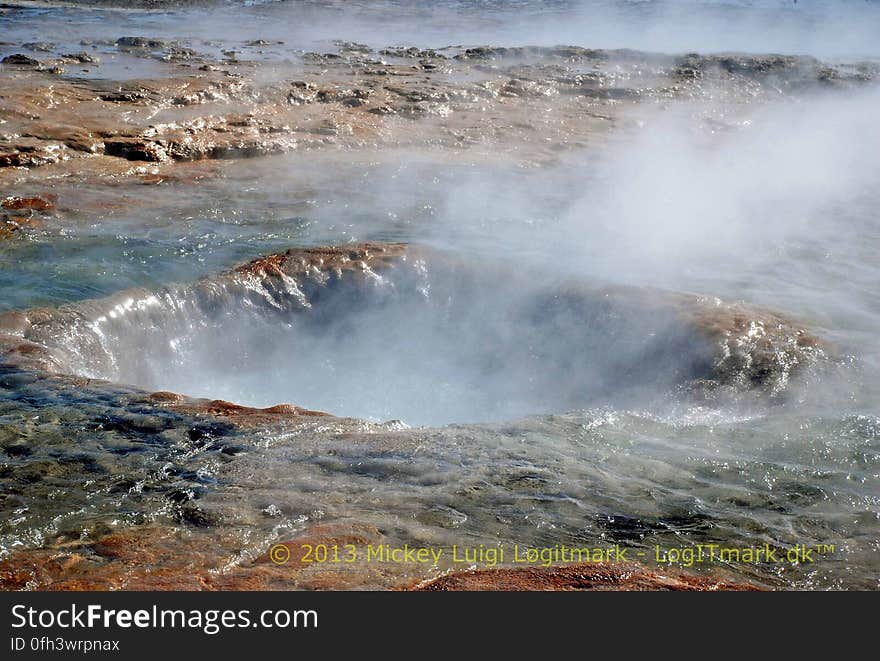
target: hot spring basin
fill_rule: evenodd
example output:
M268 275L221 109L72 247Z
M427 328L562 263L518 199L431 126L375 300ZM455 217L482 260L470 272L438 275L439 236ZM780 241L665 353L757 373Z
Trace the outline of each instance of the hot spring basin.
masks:
M597 288L500 263L464 260L442 252L398 244L361 244L349 246L293 250L254 261L219 276L156 292L137 290L61 308L6 315L4 324L28 356L46 370L260 407L286 402L343 416L380 420L399 419L414 425L491 421L605 405L644 405L673 396L695 383L711 381L761 387L785 377L810 352L820 351L808 335L769 313L750 312L698 297L642 290Z

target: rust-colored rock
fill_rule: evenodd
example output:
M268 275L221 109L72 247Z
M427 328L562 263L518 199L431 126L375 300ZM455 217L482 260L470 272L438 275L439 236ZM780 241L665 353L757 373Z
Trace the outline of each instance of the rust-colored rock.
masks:
M0 216L0 240L11 238L19 230L25 226L38 227L42 224L37 217L26 216L4 217Z
M694 330L695 336L706 341L713 353L711 370L705 377L704 382L729 387L743 391L752 390L775 396L781 394L794 376L814 365L834 360L838 352L832 344L811 332L807 326L777 312L741 301L728 302L714 297L643 287L615 287L607 289L609 295L622 297L640 306L649 315L653 309L662 314L673 312Z
M407 249L407 244L399 243L362 243L349 246L327 246L311 248L300 248L259 258L235 268L234 273L264 277L283 273L289 275L307 273L317 270L340 273L344 271L387 268L403 255Z
M157 174L149 174L145 175L141 178L141 182L145 185L158 185L180 180L176 176L155 173Z
M382 537L377 529L367 526L343 526L332 524L318 524L309 529L306 534L278 542L272 546L282 545L288 550L290 554L282 564L292 568L302 567L306 551L304 547L308 545L314 546L319 544L343 546L348 544L360 547L375 542ZM278 563L278 559L272 557L271 548L255 559L254 564Z
M243 406L222 400L211 400L201 404L197 404L193 407L194 411L204 410L206 412L214 415L234 417L244 416L246 417L267 415L292 416L300 415L311 416L327 416L327 413L311 410L288 404L281 404L266 408L256 408Z
M603 591L677 591L758 590L754 586L714 579L708 576L699 576L676 573L661 574L633 564L613 563L598 563L545 567L502 568L450 573L437 578L411 585L407 589L419 591L573 591L580 590Z
M23 210L46 211L54 210L56 208L57 198L53 195L42 195L44 196L23 197L13 196L5 198L0 203L0 207L11 210Z
M184 401L185 397L176 393L165 391L158 391L151 394L148 399L151 401L159 403L178 403Z
M239 426L249 426L271 424L301 417L323 417L332 415L321 411L312 410L290 404L280 404L265 408L247 407L223 400L193 399L177 393L162 391L152 393L146 397L147 401L162 406L171 407L178 411L191 415L207 415L225 418Z
M165 527L135 527L113 532L93 542L73 542L56 549L39 549L14 553L0 561L0 591L29 589L58 591L115 590L290 590L302 587L330 589L342 589L371 584L368 570L335 572L317 563L303 563L303 544L352 544L359 546L382 539L376 528L354 524L319 524L284 542L290 550L290 557L281 563L271 561L267 551L252 562L230 563L230 555L237 552L228 539L208 533L193 533Z
M20 335L24 333L30 325L27 314L21 311L12 311L8 312L0 313L0 335L5 334L16 334Z
M778 394L788 383L790 377L822 359L835 356L836 352L833 346L794 321L772 311L742 303L725 304L719 301L699 299L696 305L691 305L688 314L695 329L704 334L720 348L712 376L719 383L747 389L754 388L766 390L772 395Z
M99 136L84 128L61 124L51 124L39 123L33 125L21 135L48 141L56 141L64 143L67 147L73 150L86 153L100 153L103 149L103 141Z

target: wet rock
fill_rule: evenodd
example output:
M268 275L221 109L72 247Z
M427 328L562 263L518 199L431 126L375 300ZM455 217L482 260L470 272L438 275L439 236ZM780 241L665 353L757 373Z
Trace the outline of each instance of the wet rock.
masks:
M508 54L509 49L505 48L477 47L465 49L465 51L455 56L456 59L467 60L489 60L503 57Z
M103 140L98 136L81 127L58 124L53 125L45 124L34 124L22 135L48 141L56 141L64 143L70 149L86 153L101 153L104 148Z
M150 99L150 95L148 93L141 91L119 91L102 94L99 98L103 101L118 103L136 103L145 101Z
M736 55L734 56L721 56L714 58L710 58L709 62L716 62L721 68L729 73L762 74L788 69L806 64L817 64L816 59L799 56L783 56L779 55L759 56Z
M0 201L0 205L3 209L16 210L49 211L56 209L57 198L51 195L44 196L22 197L14 196L8 197Z
M216 527L221 521L220 517L214 514L192 504L187 504L180 508L178 516L179 520L183 523L202 528Z
M641 90L632 88L624 88L620 87L614 88L597 88L589 86L580 89L580 93L582 96L594 99L623 101L621 100L637 100L643 93Z
M196 496L195 492L191 489L174 489L165 496L171 503L182 504L194 499Z
M181 403L185 398L180 394L164 391L153 392L149 397L149 401L160 403Z
M591 49L574 46L536 47L498 47L482 46L466 49L454 57L459 60L488 60L522 58L544 58L551 57L569 60L582 60L603 61L609 59L609 52L599 49Z
M3 58L0 63L10 66L34 68L41 66L39 61L22 54L13 54Z
M250 158L282 153L289 149L291 145L270 140L249 139L240 141L232 141L215 145L206 152L207 158L218 159L227 159ZM181 152L175 150L175 155Z
M302 416L328 416L329 414L300 407L289 404L281 404L265 408L248 407L221 400L193 400L179 407L182 411L207 413L216 416L233 419L236 424L248 423L257 424L275 419Z
M33 167L57 162L63 157L59 145L50 144L36 140L29 142L25 140L19 140L9 148L0 147L0 167Z
M520 473L503 477L499 481L499 485L512 491L519 492L543 493L547 491L550 486L550 481L545 477L536 473Z
M100 416L90 424L90 428L102 431L109 431L136 436L153 434L157 434L172 427L171 421L158 416L133 414L124 415L104 415Z
M554 86L530 80L516 79L511 79L500 88L499 95L507 97L516 97L535 98L551 96L558 93L558 89Z
M454 57L458 60L489 61L505 59L511 60L536 59L542 59L552 55L557 49L552 48L523 46L519 47L503 47L481 46L477 47L467 48ZM569 47L573 49L576 47Z
M823 84L863 83L873 79L873 75L864 76L858 67L843 67L826 65L811 57L801 56L735 54L703 55L692 52L676 59L671 73L675 79L685 82L701 80L709 77L724 78L738 77L755 81L770 79L792 88L810 88L818 83Z
M202 423L193 427L187 431L187 435L190 441L199 446L203 446L209 443L212 439L223 437L234 431L231 425L219 423Z
M126 159L158 162L265 156L298 148L355 147L389 138L398 143L447 144L469 149L504 143L513 134L504 127L523 126L522 109L532 100L551 101L561 135L549 145L538 134L550 125L532 122L531 132L513 152L543 158L548 150L580 143L600 126L591 119L613 117L612 112L584 111L584 98L592 108L638 102L656 92L658 81L668 89L684 88L667 84L679 80L670 70L680 58L570 47L528 48L481 47L463 50L457 60L450 57L455 51L400 47L384 48L380 54L399 59L395 64L368 58L364 44L337 42L341 54L307 54L299 74L306 79L287 83L244 72L223 73L207 62L199 74L117 83L101 80L51 80L52 89L36 86L10 67L1 86L0 119L13 118L0 137L0 166L32 167L104 152L103 137L110 141L108 154ZM805 59L796 64L770 56L749 60L732 54L715 58L697 57L695 65L729 78L748 75L729 71L796 72L811 66ZM109 44L143 53L143 57L192 58L197 54L174 43L148 37L123 37ZM876 66L814 66L814 79L830 84L875 74ZM490 113L486 130L456 125L470 120L474 111ZM632 73L628 67L615 68L620 61L657 66L651 73ZM378 120L387 114L419 119L422 125L416 129L399 122ZM245 126L228 120L231 111L260 118ZM148 125L155 109L167 124L155 131ZM206 106L196 122L192 112L177 112L175 107ZM383 88L372 77L382 75L395 83ZM323 102L306 114L297 107ZM611 59L610 73L597 68ZM447 78L445 71L457 71L462 77ZM88 53L70 55L87 63ZM127 176L143 176L129 169ZM264 39L252 45L269 45ZM312 140L304 132L321 137Z
M32 454L32 449L27 445L23 443L18 443L14 444L4 445L2 449L9 456L18 458L27 457Z
M313 127L308 130L308 132L316 135L335 136L340 133L340 126L337 122L330 120L326 120L319 125L320 126Z
M612 515L608 514L603 514L596 517L597 524L608 533L611 538L615 540L641 540L649 533L657 531L659 527L647 521L637 518L629 516L617 514Z
M409 589L419 591L559 591L586 590L655 591L758 590L753 586L742 583L735 583L706 576L697 576L671 572L663 574L633 564L617 563L596 563L592 564L575 564L563 566L487 569L449 574L413 585Z
M401 86L392 86L388 85L384 89L408 101L415 103L432 101L437 102L450 100L449 94L445 91L432 86L422 86L410 85L405 87Z
M105 154L123 158L134 161L144 161L159 162L166 161L169 157L164 147L155 142L140 138L122 137L104 139Z
M96 57L84 51L78 53L61 55L63 59L84 64L95 64L99 63L99 59Z
M413 103L405 103L399 104L396 108L397 114L407 117L416 118L420 118L432 115L442 117L448 116L452 111L450 106L446 104L437 104L424 101Z
M223 102L229 100L230 94L241 87L240 85L219 82L209 81L198 86L191 84L187 93L174 96L171 100L172 104L184 106L197 105L217 101Z
M392 115L397 114L397 110L392 106L387 104L383 104L383 105L370 108L367 112L378 115Z
M373 90L358 88L353 90L351 95L342 99L341 103L346 106L351 107L357 107L363 105L365 105L374 93Z
M179 517L188 530L144 525L118 530L98 525L85 537L77 527L65 532L61 547L16 552L0 560L0 589L9 590L31 589L44 590L240 590L341 589L355 587L391 587L396 580L393 576L374 581L369 567L348 568L345 572L328 571L318 563L304 562L304 545L337 545L340 549L349 544L358 547L378 543L382 537L374 527L354 525L315 525L294 538L279 543L286 545L290 553L281 562L267 551L254 561L231 565L228 560L240 543L226 538L216 525L202 525L205 512L194 514L191 503L183 503ZM195 522L186 520L186 516L194 517Z
M832 346L807 330L773 312L740 304L725 304L715 302L693 311L696 328L707 335L718 346L718 356L713 366L712 377L716 383L743 389L759 389L774 397L783 394L794 376L831 358L836 353Z
M394 47L383 49L379 51L380 54L393 57L416 59L439 59L443 60L447 59L444 54L434 49L423 49L415 47Z
M194 49L178 46L172 46L165 49L162 55L161 59L166 62L189 61L198 56L198 54Z
M157 140L157 142L165 152L169 158L178 161L194 161L209 158L219 158L220 156L214 153L216 146L212 141L202 140L201 141L189 140L185 136L178 139L166 137ZM161 176L157 178L148 179L147 182L154 183L159 183L169 180Z
M372 52L372 49L367 45L355 42L335 40L333 43L344 53L348 53L367 54Z
M0 313L0 334L22 335L27 331L30 326L30 322L27 315L23 312L19 311Z
M158 39L143 37L125 36L116 40L117 47L124 49L159 49L171 46L170 42Z
M697 81L703 78L704 72L703 67L696 63L686 61L677 66L674 71L676 79L687 82Z
M19 230L25 227L39 227L42 223L34 217L26 216L14 216L6 214L0 214L0 240L5 240L13 238ZM31 348L27 345L21 345L12 350L15 353L27 353Z
M301 566L303 558L306 552L304 545L309 544L313 546L319 543L331 545L336 544L341 547L347 544L361 546L379 541L381 537L380 531L371 526L357 525L319 524L311 527L304 533L294 538L277 542L289 548L290 556L284 564L292 567ZM256 558L254 564L259 565L277 562L277 557L274 560L270 550Z
M434 526L451 529L457 528L464 524L468 519L467 515L459 511L452 507L438 505L417 514L417 520L426 525Z
M222 118L213 117L201 118L186 123L161 125L148 128L141 136L127 136L129 141L134 140L149 142L161 150L159 154L176 161L191 161L209 159L248 158L287 151L297 146L297 140L289 135L291 131L289 126L272 124L251 114L234 113Z
M225 122L227 126L236 127L247 127L256 126L258 123L254 115L250 114L232 114L225 117Z
M330 89L319 89L314 96L315 100L321 103L338 103L348 107L358 107L366 104L368 100L373 94L373 90L364 89L330 88ZM291 100L289 95L288 100Z
M313 83L302 81L295 81L291 83L292 90L287 96L287 102L292 105L302 105L311 103L317 100L318 90L317 86Z
M106 473L106 469L93 457L86 454L82 454L66 455L58 453L52 453L59 467L63 467L67 470L69 470L75 474L86 473Z
M322 54L314 52L308 52L302 55L303 61L310 64L321 65L327 65L343 59L341 55L334 53L326 53Z
M829 499L828 493L820 487L804 483L800 483L793 481L787 481L776 484L776 488L785 500L800 506L811 506L815 504Z
M28 42L23 44L22 43L22 47L28 50L40 52L51 52L55 48L55 44L50 42Z
M600 49L593 49L574 46L559 46L546 49L538 49L542 52L552 56L568 59L576 60L580 60L584 59L598 61L604 61L609 59L610 55L607 51Z
M326 88L318 90L316 96L316 100L321 103L334 103L339 101L352 95L353 91L349 89L339 88Z

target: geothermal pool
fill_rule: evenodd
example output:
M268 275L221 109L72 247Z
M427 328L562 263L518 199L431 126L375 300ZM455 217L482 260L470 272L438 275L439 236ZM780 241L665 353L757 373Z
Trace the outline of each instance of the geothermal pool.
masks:
M880 298L877 291L880 226L877 7L869 3L730 3L521 3L377 3L355 9L335 3L175 3L123 11L106 3L9 3L0 8L0 57L24 55L0 65L0 580L3 589L330 589L399 587L485 564L485 554L457 563L450 550L578 547L630 549L627 559L644 568L772 589L877 589L880 530ZM322 566L267 561L270 546L290 542L427 547L449 551L431 563ZM732 549L814 549L813 559L687 561L677 550L714 546Z

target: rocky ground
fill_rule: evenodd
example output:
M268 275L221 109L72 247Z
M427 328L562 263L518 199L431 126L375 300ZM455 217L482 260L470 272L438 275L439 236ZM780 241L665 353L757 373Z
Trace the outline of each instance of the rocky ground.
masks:
M415 149L453 159L515 163L531 168L554 162L567 152L613 139L616 132L638 124L640 108L717 95L733 103L797 93L802 90L857 86L878 76L870 64L835 65L804 57L725 55L674 56L568 47L538 48L451 47L438 50L391 46L379 49L342 41L326 52L306 52L293 59L266 59L274 43L257 39L219 56L192 44L120 35L108 40L83 42L79 51L56 56L52 44L22 43L0 63L0 241L37 227L56 226L118 206L150 205L143 186L178 185L182 195L211 177L224 176L232 183L250 159L291 151L304 160L317 151ZM0 563L0 589L252 589L390 587L425 589L725 589L743 586L719 579L660 573L633 566L576 566L550 569L500 570L418 577L362 566L342 572L303 566L299 557L281 568L263 556L227 567L221 531L192 533L143 526L97 534L98 539L57 538L48 547L14 553ZM58 391L94 389L94 398L111 397L118 410L137 417L147 410L181 419L172 426L192 430L220 423L234 438L245 430L309 426L330 419L340 434L355 433L365 425L287 404L260 410L217 400L197 400L173 393L150 393L94 382L66 372L51 341L72 321L114 301L101 301L67 309L43 308L0 316L0 364L6 386L27 388L37 380ZM773 391L797 369L834 351L806 328L774 312L682 294L616 293L675 311L719 352L705 380L721 387ZM272 255L218 278L254 277L264 282L350 269L373 269L405 252L403 245L373 245ZM384 532L368 525L314 525L291 545L308 540L361 546L382 541ZM123 79L100 75L106 59L119 54L161 67L161 75ZM208 516L179 498L180 519L198 529L211 528ZM224 434L205 434L218 455L235 455L216 439ZM125 433L154 433L116 420Z
M831 66L810 58L774 56L669 56L568 47L542 48L446 48L441 50L395 47L376 50L360 44L340 42L332 52L301 54L297 61L265 62L262 57L274 44L257 39L218 59L176 41L122 36L115 40L82 43L82 51L49 58L53 44L22 43L21 52L4 57L0 71L0 166L8 168L50 167L42 173L6 169L2 175L5 186L24 185L52 175L140 177L157 183L174 162L246 158L294 150L376 148L409 146L498 155L497 146L517 146L509 156L522 162L550 160L561 151L581 147L622 120L633 106L720 93L745 100L810 88L860 84L877 75L872 64ZM164 64L161 78L117 80L100 75L104 53L120 54Z
M377 49L340 41L331 52L303 52L295 61L267 59L274 43L256 39L217 57L209 51L168 40L122 36L115 39L83 42L80 51L54 56L54 43L26 43L0 63L0 185L4 193L0 238L30 224L59 222L59 213L84 216L126 200L130 187L171 182L193 185L219 172L209 164L295 151L305 154L319 150L384 150L410 147L470 161L506 159L529 166L552 163L566 153L605 138L612 130L637 122L638 107L707 96L745 102L760 97L776 97L802 90L858 85L876 77L874 64L829 65L807 57L759 56L670 56L569 47L539 48L450 47L441 50L395 47ZM117 79L101 70L107 60L119 56L161 67L160 77ZM79 190L90 184L112 187L112 193L87 200Z
M656 589L660 590L739 589L751 587L728 578L653 571L634 564L604 563L543 568L527 567L447 574L437 579L429 569L363 562L367 546L394 543L394 537L378 527L351 520L312 524L301 535L282 541L294 555L278 564L268 553L230 562L229 552L242 542L222 524L228 513L203 507L197 477L174 488L161 473L185 456L201 457L199 462L225 462L243 453L256 452L263 437L306 437L316 432L333 444L363 448L363 443L408 447L394 452L412 452L418 438L395 429L395 423L373 424L286 404L258 409L220 400L195 399L173 392L150 392L80 376L78 357L88 356L88 370L102 362L109 331L90 339L82 328L95 328L118 308L136 309L155 294L147 291L126 291L110 298L57 308L43 308L0 314L0 385L39 400L68 401L85 420L67 422L85 431L119 434L124 456L143 443L164 445L169 434L175 439L156 459L167 466L136 489L158 495L182 529L143 524L123 531L98 527L85 537L61 532L44 548L13 553L0 563L0 586L6 589L314 589L413 587L422 590L485 589ZM649 319L674 315L693 336L690 344L709 347L712 355L702 371L680 385L711 394L719 388L771 398L792 378L832 355L833 350L810 332L768 311L693 296L625 289L582 292L586 305L636 305ZM265 297L271 310L302 306L298 296L318 288L357 286L358 281L379 276L403 260L430 260L430 252L400 244L370 244L294 250L248 262L225 274L200 281L182 293L157 293L160 299L197 301L197 306L223 316L243 305L250 308ZM49 451L62 470L52 468L53 478L74 477L83 460L102 490L121 493L136 486L123 469L99 466L83 454L60 459L71 450L64 436L64 450ZM359 562L348 565L309 563L302 558L305 544L358 548ZM46 478L31 461L27 470L3 474L16 480L15 493L27 494L29 482ZM29 446L14 441L3 448L11 456L31 456ZM445 512L437 512L439 525L456 527ZM142 324L157 327L167 324L160 315ZM338 450L323 448L317 454L331 456ZM99 440L107 451L109 439Z

